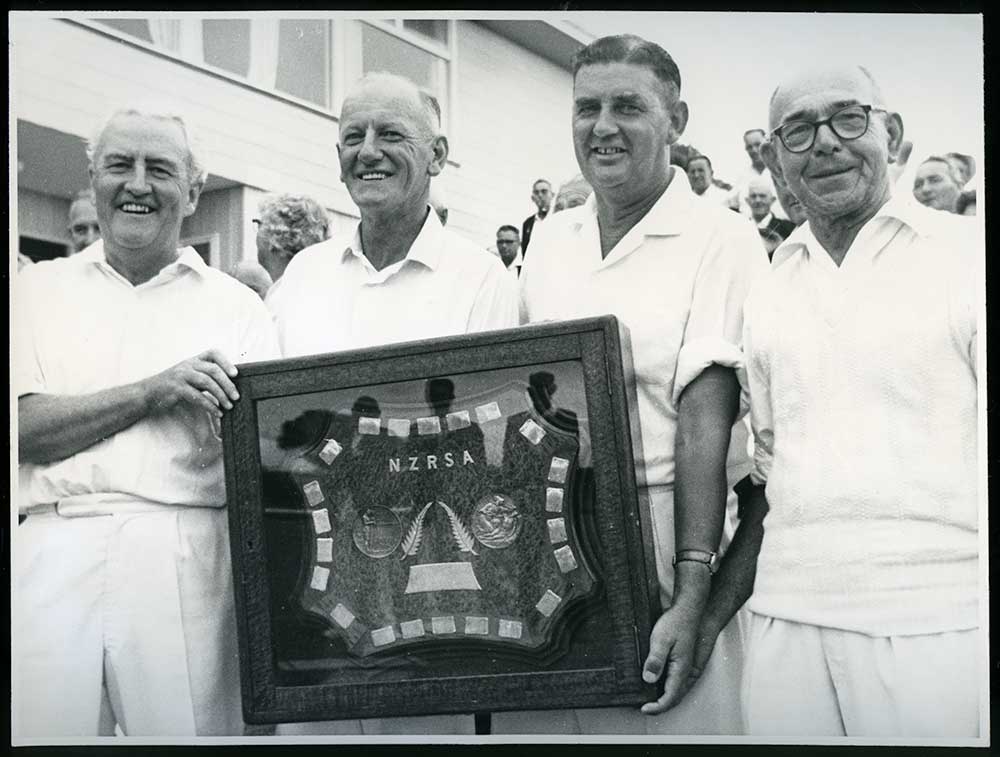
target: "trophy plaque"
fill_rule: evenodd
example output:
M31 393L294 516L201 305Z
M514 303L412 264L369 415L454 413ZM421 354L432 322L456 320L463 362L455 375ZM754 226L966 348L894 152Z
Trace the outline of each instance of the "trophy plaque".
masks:
M222 421L245 719L252 723L585 706L635 705L656 698L656 687L640 680L652 621L658 608L647 511L638 507L624 372L629 355L616 320L609 316L240 366L237 384L241 398Z

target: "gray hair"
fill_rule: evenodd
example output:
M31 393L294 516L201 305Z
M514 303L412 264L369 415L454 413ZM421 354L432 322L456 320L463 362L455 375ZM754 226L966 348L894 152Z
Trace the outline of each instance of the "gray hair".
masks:
M85 201L96 206L96 197L92 188L85 188L87 189L82 189L75 193L70 203L71 207L78 202Z
M305 195L285 193L265 196L259 204L260 222L260 233L265 234L271 249L284 252L291 256L307 247L325 240L329 237L330 221L324 208L314 199Z
M124 116L136 116L160 120L170 121L178 125L184 135L186 150L185 162L189 181L193 184L204 184L207 177L207 173L202 162L197 154L197 143L192 131L181 116L173 113L152 109L132 107L126 107L114 111L104 120L87 141L86 150L87 156L91 169L96 168L94 161L98 154L98 148L107 129L116 118Z
M345 98L345 102L350 99L357 90L374 83L383 82L399 85L411 90L420 102L424 123L429 136L440 136L442 128L442 113L439 102L435 96L421 88L417 84L407 77L384 71L374 71L366 74L355 83Z
M761 176L757 176L748 181L745 191L745 196L749 196L752 192L757 191L766 192L770 197L775 198L775 191L771 184L766 179Z

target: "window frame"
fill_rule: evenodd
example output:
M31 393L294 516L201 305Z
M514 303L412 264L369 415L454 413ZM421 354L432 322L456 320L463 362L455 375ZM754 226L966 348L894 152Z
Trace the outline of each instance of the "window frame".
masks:
M361 26L365 24L415 46L444 62L444 83L439 98L442 110L442 127L451 147L448 162L456 166L460 165L455 155L457 119L452 115L457 112L457 98L458 20L443 19L447 25L447 44L436 41L402 26L403 17L383 18L323 18L321 13L309 18L327 22L326 62L328 67L327 86L329 105L323 106L295 95L262 85L250 79L200 60L192 60L170 50L103 24L101 18L119 16L148 20L150 14L112 14L95 11L93 16L86 18L66 18L62 20L205 73L333 119L338 122L345 94L353 82L348 74L359 71ZM215 14L204 14L200 19L215 18ZM250 13L245 17L253 20L258 14Z
M320 18L327 23L326 46L326 62L329 68L327 79L327 93L330 104L325 106L275 88L264 86L250 78L239 75L201 60L192 60L166 48L130 35L100 22L104 15L98 14L90 18L81 19L71 18L62 19L68 23L78 25L121 42L236 84L327 116L337 119L339 108L335 111L333 106L336 102L335 79L335 72L337 68L337 54L331 54L331 48L336 39L331 27L337 23L337 19ZM148 20L148 15L127 17ZM205 15L201 20L216 18L212 15ZM245 17L253 20L255 15Z

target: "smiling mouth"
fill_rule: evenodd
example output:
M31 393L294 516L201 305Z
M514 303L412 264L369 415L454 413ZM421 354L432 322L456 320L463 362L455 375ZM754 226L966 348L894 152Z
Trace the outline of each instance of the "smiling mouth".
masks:
M811 178L817 179L828 178L842 175L851 171L853 167L846 167L840 169L822 172L814 174Z
M145 215L154 212L150 207L136 203L125 203L120 208L121 211L129 214Z
M363 181L379 181L388 178L389 174L382 172L367 172L361 174L360 177Z
M619 147L595 147L592 151L599 155L609 155L624 154L625 150Z

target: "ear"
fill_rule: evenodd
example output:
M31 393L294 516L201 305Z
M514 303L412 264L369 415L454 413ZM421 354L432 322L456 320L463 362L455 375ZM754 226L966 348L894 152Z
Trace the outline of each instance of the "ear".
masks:
M433 139L432 145L433 159L429 165L428 172L431 176L438 176L445 168L449 151L449 146L447 138L443 135L439 135Z
M784 184L784 179L777 153L778 148L773 140L769 136L761 145L760 152L761 158L767 168L776 182L781 180Z
M901 157L900 152L903 145L904 128L901 116L897 113L891 112L886 115L885 125L888 135L888 159L890 163L894 163Z
M678 99L671 107L669 112L670 122L670 136L668 144L673 144L680 138L684 131L689 117L689 111L686 102Z
M201 179L189 186L187 201L185 208L184 216L187 217L191 215L195 212L202 191L204 187L204 179Z
M340 165L340 169L339 180L343 183L345 183L345 177L344 172L343 163L341 159L342 155L342 150L339 141L337 142L336 147L338 158L338 164Z

